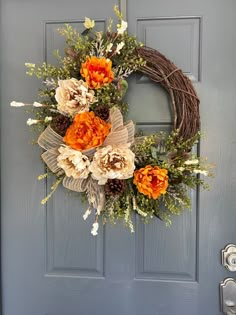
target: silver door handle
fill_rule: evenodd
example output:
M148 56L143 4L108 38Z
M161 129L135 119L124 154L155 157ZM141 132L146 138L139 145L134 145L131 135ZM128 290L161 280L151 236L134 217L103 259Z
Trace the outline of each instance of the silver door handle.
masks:
M236 314L236 280L232 278L226 278L225 280L221 282L220 286L221 298L221 310L224 314L229 315L231 315Z
M224 302L227 307L228 307L228 311L224 314L229 315L236 314L236 305L234 301L230 300L225 300Z

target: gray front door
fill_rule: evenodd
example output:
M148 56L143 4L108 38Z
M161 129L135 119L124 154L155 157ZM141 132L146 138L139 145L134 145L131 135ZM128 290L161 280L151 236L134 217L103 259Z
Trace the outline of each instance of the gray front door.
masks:
M200 145L201 153L216 164L215 178L211 183L211 191L192 194L193 206L191 211L173 219L172 228L166 228L163 223L157 220L149 225L143 225L139 218L135 218L135 233L131 234L123 225L107 226L94 238L89 232L91 222L84 222L82 218L85 209L77 198L60 189L45 208L39 204L49 184L37 181L37 176L43 173L39 148L30 145L31 137L25 122L29 114L9 107L11 100L34 101L40 83L36 80L25 76L24 62L42 63L45 58L52 63L51 51L64 45L55 30L65 22L73 22L76 27L81 27L85 15L95 19L103 28L105 22L113 13L112 8L116 1L98 0L75 1L49 0L1 0L1 55L1 169L2 183L2 291L3 315L144 315L220 315L219 296L219 283L226 277L234 275L224 269L220 262L220 251L227 243L236 243L236 213L235 209L236 177L236 126L235 122L236 52L236 2L232 0L175 0L136 0L120 1L122 10L126 10L130 33L136 34L139 40L165 54L192 79L201 100L201 113L202 131L207 132ZM171 122L167 96L163 90L144 79L135 78L130 84L128 99L132 118L148 130L169 129Z

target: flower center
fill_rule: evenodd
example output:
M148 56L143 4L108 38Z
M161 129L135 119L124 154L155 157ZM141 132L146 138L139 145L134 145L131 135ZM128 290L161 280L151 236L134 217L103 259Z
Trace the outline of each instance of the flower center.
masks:
M109 154L105 156L104 157L101 162L103 167L109 170L121 170L125 165L125 158L117 154L114 154L112 155Z

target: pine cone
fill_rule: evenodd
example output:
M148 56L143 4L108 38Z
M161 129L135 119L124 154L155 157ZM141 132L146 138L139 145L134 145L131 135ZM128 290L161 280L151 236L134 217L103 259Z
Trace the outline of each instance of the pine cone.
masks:
M105 191L107 195L115 196L118 195L122 194L125 190L126 186L126 182L124 180L114 179L108 179L107 183L105 185Z
M62 136L64 136L68 127L71 125L71 121L68 117L61 114L59 114L59 115L53 118L51 126L53 129L55 131Z
M102 119L102 120L107 121L109 117L109 110L108 106L104 105L98 105L100 106L96 107L94 111L95 115Z

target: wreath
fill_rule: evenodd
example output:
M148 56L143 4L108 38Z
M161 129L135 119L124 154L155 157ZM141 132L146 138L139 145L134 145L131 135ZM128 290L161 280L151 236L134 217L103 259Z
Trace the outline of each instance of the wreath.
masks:
M207 185L200 175L210 176L209 167L203 159L192 153L192 148L200 138L199 99L189 79L176 66L157 50L143 46L136 38L127 34L127 25L117 7L114 7L118 22L114 33L112 19L104 32L96 31L94 20L85 17L84 30L81 35L68 24L57 31L67 39L64 58L56 50L55 55L59 61L59 66L44 63L40 66L26 62L28 76L34 75L43 80L43 88L39 90L38 101L31 104L13 101L10 106L30 106L34 118L27 119L27 124L38 129L40 135L36 143L44 150L41 156L46 166L46 172L37 178L43 179L53 174L56 178L49 194L40 203L45 204L60 184L72 191L78 192L86 198L88 207L83 216L84 220L93 212L95 217L91 233L97 235L101 216L103 223L123 219L133 233L132 213L135 212L143 218L145 222L156 217L171 224L171 216L179 214L191 205L189 189ZM124 97L128 87L127 77L136 72L141 73L162 86L170 96L173 118L173 130L168 134L161 132L146 136L141 133L136 133L133 121L123 121L129 107Z

